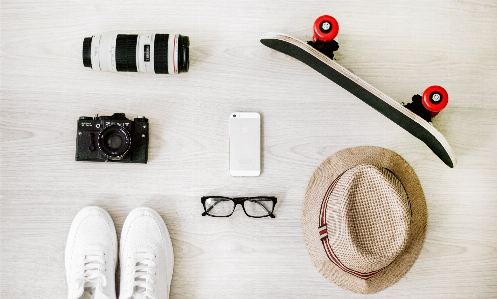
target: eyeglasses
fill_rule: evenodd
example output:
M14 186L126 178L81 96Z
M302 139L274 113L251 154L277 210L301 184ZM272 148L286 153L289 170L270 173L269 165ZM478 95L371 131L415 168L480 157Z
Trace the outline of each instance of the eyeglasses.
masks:
M257 218L268 217L275 218L273 211L277 201L277 197L258 196L260 197L247 197L233 198L218 196L204 196L200 199L205 209L201 216L209 215L215 217L228 217L232 215L235 209L236 205L240 204L242 207L246 215L250 217Z

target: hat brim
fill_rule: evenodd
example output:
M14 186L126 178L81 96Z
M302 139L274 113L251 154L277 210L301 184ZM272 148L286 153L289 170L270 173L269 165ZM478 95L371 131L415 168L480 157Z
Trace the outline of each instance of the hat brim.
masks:
M358 293L366 294L378 292L394 284L411 268L418 256L423 244L425 236L427 219L427 207L423 191L417 175L409 164L400 156L394 152L380 147L362 146L342 150L327 158L315 171L309 182L305 196L303 207L303 230L305 242L312 261L319 272L330 281L345 289ZM318 231L319 223L319 212L324 196L330 185L340 174L360 164L367 164L390 170L402 183L409 199L412 213L409 239L403 252L389 265L376 275L368 279L360 278L343 271L328 258L321 242Z

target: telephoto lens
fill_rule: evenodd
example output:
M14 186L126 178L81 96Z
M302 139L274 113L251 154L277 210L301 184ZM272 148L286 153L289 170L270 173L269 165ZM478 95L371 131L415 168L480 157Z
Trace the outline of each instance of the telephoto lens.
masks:
M84 66L100 71L129 72L137 72L161 74L177 74L183 72L188 72L189 66L189 37L176 34L147 34L137 35L108 33L110 34L95 35L91 37L84 38L82 56Z

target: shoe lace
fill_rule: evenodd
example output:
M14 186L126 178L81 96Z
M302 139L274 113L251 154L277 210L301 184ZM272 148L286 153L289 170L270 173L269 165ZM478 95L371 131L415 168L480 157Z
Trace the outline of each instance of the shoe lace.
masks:
M154 292L154 288L156 276L156 263L152 260L157 257L154 253L147 250L141 250L130 255L131 271L133 283L132 285L133 291L130 299L155 299Z
M91 292L91 288L96 288L99 284L99 277L103 278L102 279L102 285L105 287L107 284L107 280L104 273L106 269L105 253L101 251L89 251L83 252L84 257L84 261L75 282L75 286L77 290L84 288L88 290L84 290Z

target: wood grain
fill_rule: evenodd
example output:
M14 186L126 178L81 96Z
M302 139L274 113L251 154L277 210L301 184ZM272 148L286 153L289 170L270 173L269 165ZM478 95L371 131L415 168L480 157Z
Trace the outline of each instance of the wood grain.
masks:
M309 178L322 160L340 149L362 145L384 146L400 154L415 168L424 189L429 211L427 235L421 255L408 273L398 283L370 298L497 298L497 57L497 4L493 1L292 1L104 1L1 1L1 109L0 298L65 298L67 293L63 260L66 239L72 219L86 205L100 205L112 215L119 235L126 215L135 207L148 206L157 210L165 220L173 240L176 261L170 298L360 298L327 281L315 270L306 251L301 228L302 201ZM443 85L449 92L450 104L433 122L454 149L459 164L453 169L446 167L424 144L350 94L300 62L262 46L258 39L268 31L281 32L303 39L310 39L313 20L324 12L335 16L340 24L338 62L400 103L433 84ZM191 68L187 74L169 76L96 72L81 66L81 46L83 37L111 31L130 32L178 32L191 37ZM84 115L107 114L124 111L129 117L144 115L151 120L149 163L145 165L74 162L77 117ZM228 171L228 115L233 111L256 111L262 114L263 134L262 176L255 178L231 178ZM209 194L230 195L277 195L276 219L248 219L240 210L228 219L201 217L200 196Z

